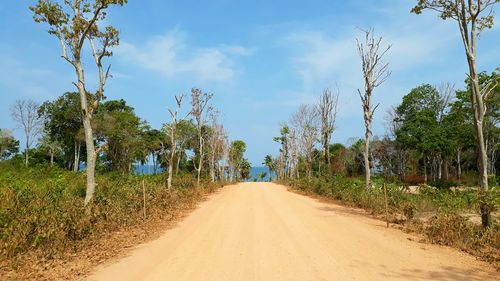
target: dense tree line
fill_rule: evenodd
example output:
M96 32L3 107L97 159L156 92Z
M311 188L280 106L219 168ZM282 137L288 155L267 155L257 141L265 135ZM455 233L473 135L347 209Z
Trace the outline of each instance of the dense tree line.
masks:
M153 174L166 172L166 185L170 188L172 177L180 173L193 173L217 181L241 180L249 177L249 162L243 157L246 150L245 142L238 140L231 142L223 126L218 119L215 108L210 104L205 108L210 112L203 112L208 116L197 124L193 117L197 103L192 101L190 108L183 108L182 98L176 97L176 109L169 110L171 117L160 129L153 128L136 114L133 108L124 100L107 100L101 104L92 117L92 129L95 135L95 146L99 148L96 160L97 172L116 172L124 174L139 174L144 173ZM86 151L80 105L79 93L68 92L53 100L47 101L36 107L37 123L32 129L40 132L35 147L25 144L25 154L29 151L31 164L50 164L75 172L86 169L85 155ZM19 143L8 130L0 130L0 148L2 159L16 158L19 150ZM211 95L205 95L200 89L192 89L191 95L195 100L202 92L207 98L206 103L209 104ZM36 104L32 101L19 101L12 108L21 103ZM94 99L93 94L87 94L90 100Z
M404 96L400 104L387 111L387 134L375 137L369 150L370 168L372 173L390 178L416 183L436 182L440 180L460 182L464 173L470 177L479 173L478 165L479 153L475 145L473 110L469 97L471 89L455 90L451 84L444 84L436 87L429 84L423 84L414 88ZM290 121L282 125L279 137L273 138L281 145L278 157L266 156L264 163L282 179L293 177L310 177L312 171L315 175L327 172L350 176L364 176L365 163L364 159L365 139L350 138L347 146L340 144L328 144L328 151L325 151L324 141L320 138L325 127L321 125L320 106L302 105L292 116ZM487 113L485 117L484 128L488 161L488 175L493 176L500 174L499 144L500 132L500 75L497 70L489 74L485 72L480 73L480 83L485 84L493 82L497 85L490 98L486 102ZM332 115L337 112L332 108ZM324 155L329 155L325 160Z

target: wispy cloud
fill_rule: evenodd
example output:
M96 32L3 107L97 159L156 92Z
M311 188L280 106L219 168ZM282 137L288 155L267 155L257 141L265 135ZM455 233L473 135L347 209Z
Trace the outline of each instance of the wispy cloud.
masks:
M227 81L233 79L237 72L237 68L235 64L235 58L243 56L247 56L251 54L253 50L237 45L222 45L214 47L202 47L192 46L187 43L186 34L178 29L175 29L162 36L153 36L143 44L135 44L128 42L123 42L116 52L118 56L123 62L132 63L158 73L168 78L172 78L184 75L194 76L196 80L205 81Z
M37 100L42 100L51 98L60 94L64 85L70 85L69 76L62 76L53 71L46 68L39 68L10 56L0 56L0 61L2 61L0 68L0 85L3 90L2 96L4 95L11 98L6 99L9 103L14 98L31 98ZM63 80L68 77L67 83ZM53 91L55 86L58 91Z

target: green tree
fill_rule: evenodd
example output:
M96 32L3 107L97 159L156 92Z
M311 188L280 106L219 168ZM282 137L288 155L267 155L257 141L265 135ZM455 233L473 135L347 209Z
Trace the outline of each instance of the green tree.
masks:
M247 180L250 179L251 175L251 171L252 167L250 162L247 159L243 158L240 165L240 171L239 171L241 179L243 180Z
M231 143L231 145L229 153L229 161L231 168L231 181L236 180L237 180L241 177L244 178L242 174L244 161L244 154L246 151L246 144L244 141L240 140L236 140Z
M197 143L197 130L195 125L192 121L188 120L183 120L179 122L176 134L177 134L178 146L178 152L176 158L176 173L177 175L182 165L185 168L187 165L187 157L186 150L195 150Z
M451 19L455 21L458 25L466 55L466 59L469 67L469 72L470 98L474 114L474 122L477 144L477 148L479 152L479 160L480 184L481 192L480 205L482 221L482 226L487 227L491 225L491 209L486 201L486 190L488 190L488 162L487 151L484 133L484 120L486 113L486 108L485 103L496 86L493 82L485 85L480 84L476 58L477 50L477 44L480 33L484 30L491 28L494 24L494 17L492 12L495 4L500 0L471 0L467 1L463 0L418 0L416 5L411 11L416 14L421 14L423 10L430 9L438 12L443 20Z
M9 130L4 129L0 129L0 159L5 160L16 154L19 150L19 141L14 138Z
M263 164L267 167L269 171L269 176L271 182L272 180L272 176L273 172L276 173L276 162L272 157L271 155L266 155L262 164Z
M121 100L111 100L104 103L99 109L95 118L95 129L97 137L106 145L100 146L105 148L104 159L109 169L113 171L119 171L123 173L130 173L131 169L132 163L139 158L141 145L142 128L143 124L138 116L134 114L134 109L128 105L122 98Z
M63 152L65 160L65 166L74 171L78 171L80 162L81 150L84 137L81 111L80 98L78 93L72 92L74 93L67 92L53 101L45 101L40 107L39 114L43 116L44 122L44 130L49 140L57 142L60 146Z
M110 25L102 29L97 24L105 21L107 14L106 10L113 5L124 5L128 0L95 0L91 2L89 0L63 1L63 5L49 0L39 0L35 6L31 6L30 10L34 13L34 21L40 23L45 23L49 25L49 34L56 36L59 40L62 48L62 57L74 68L77 78L75 85L80 95L83 125L84 129L87 154L86 168L87 186L85 201L86 205L93 199L95 190L95 173L96 159L101 149L95 149L92 122L94 112L103 98L106 82L110 75L109 71L110 67L103 68L103 59L112 56L110 48L119 44L119 31ZM89 100L87 96L88 86L86 82L82 60L84 42L89 42L98 72L98 85L95 95L95 100Z
M446 132L447 132L440 123L442 112L442 105L443 103L438 91L431 85L425 84L412 89L403 99L402 104L396 108L397 120L400 124L395 132L396 136L396 141L402 145L405 149L412 149L417 151L422 159L424 171L423 172L425 182L427 182L428 169L428 160L431 158L435 159L443 153L450 144ZM435 178L436 172L432 173Z

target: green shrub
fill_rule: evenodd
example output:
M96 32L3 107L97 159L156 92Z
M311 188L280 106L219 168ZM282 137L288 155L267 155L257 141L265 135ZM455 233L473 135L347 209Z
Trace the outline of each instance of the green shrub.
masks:
M429 182L429 185L437 188L438 189L445 189L449 190L450 188L458 186L458 184L452 181L447 180L443 179L439 179L434 181Z
M188 175L174 178L172 191L165 188L165 175L133 176L112 173L98 176L95 198L89 209L83 206L83 199L85 195L85 174L70 172L53 167L36 167L28 169L0 163L0 214L0 255L11 256L34 249L42 250L46 255L50 256L75 247L78 242L85 239L97 238L104 234L143 222L143 186L144 182L148 218L171 218L177 210L193 204L206 192L216 188L214 184L203 183L203 188L193 188L196 184L195 177Z

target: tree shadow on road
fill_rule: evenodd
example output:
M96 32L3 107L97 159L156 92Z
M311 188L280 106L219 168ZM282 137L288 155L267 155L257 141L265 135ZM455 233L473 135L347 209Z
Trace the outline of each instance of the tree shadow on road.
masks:
M495 280L499 280L500 276L493 273L487 273L478 268L470 269L466 269L448 266L442 266L437 270L430 270L414 268L409 268L399 271L393 271L389 270L388 273L383 274L388 278L392 278L406 280L427 280L450 281L454 281L467 280L472 281Z

